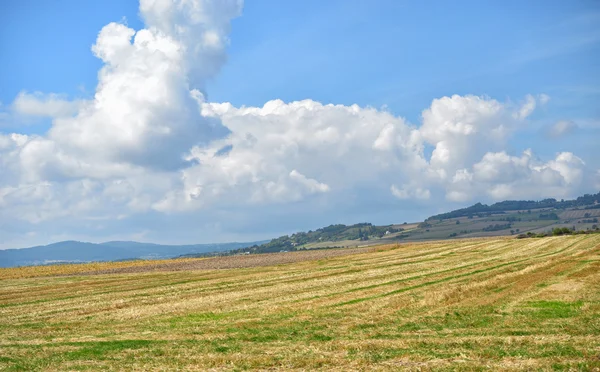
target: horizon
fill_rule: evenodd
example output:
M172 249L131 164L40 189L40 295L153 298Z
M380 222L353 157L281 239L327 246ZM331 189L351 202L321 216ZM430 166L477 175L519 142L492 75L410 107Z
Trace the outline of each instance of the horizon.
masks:
M130 241L177 245L259 241L339 223L349 225L361 220L378 225L423 221L426 217L479 203L490 204L505 200L571 199L600 191L600 148L599 73L595 66L600 54L600 4L586 0L492 4L464 0L459 7L443 2L419 4L380 0L371 4L355 1L289 3L240 1L138 2L61 0L51 4L38 0L4 4L0 13L0 52L4 56L0 73L0 249L46 245L68 240L90 242Z
M45 247L63 243L79 243L99 245L114 243L131 243L153 245L173 246L214 245L224 244L251 243L269 242L280 237L279 235L265 239L252 241L227 241L219 242L197 243L180 244L160 243L145 241L121 240L101 241L89 241L67 240L51 242L46 244L26 247L10 248L0 248L0 250L15 250L33 248ZM402 222L394 222L382 225L385 226L415 224L424 221L406 221ZM559 201L554 198L548 198L541 200L524 200L527 202L538 202L548 200ZM488 206L490 205L479 202L474 204L460 209L465 209L479 205ZM294 231L282 236L287 236L306 231ZM333 224L326 226L321 226L313 230L316 230L331 226L333 226ZM370 222L362 222L355 222L347 225L353 225ZM513 202L518 200L505 200L501 202ZM425 221L435 216L431 216L423 220ZM594 195L596 194L585 194L582 196ZM569 201L564 199L559 202L565 201Z

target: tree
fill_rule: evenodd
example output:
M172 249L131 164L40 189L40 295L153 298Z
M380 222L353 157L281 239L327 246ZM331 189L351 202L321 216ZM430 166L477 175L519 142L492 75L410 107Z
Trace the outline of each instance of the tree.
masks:
M461 223L460 222L459 220L456 220L456 223L457 225Z
M562 235L571 234L572 232L572 230L566 227L562 227L564 228L554 228L552 231L552 235L558 236Z

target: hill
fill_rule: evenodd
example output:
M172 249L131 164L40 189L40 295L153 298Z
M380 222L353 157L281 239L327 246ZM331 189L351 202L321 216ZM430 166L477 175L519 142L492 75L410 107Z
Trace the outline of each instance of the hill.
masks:
M395 225L375 226L370 223L360 223L348 226L341 224L332 225L312 231L295 233L289 236L287 235L274 239L267 243L246 248L242 248L234 251L233 253L241 253L245 252L256 253L268 253L286 251L292 251L302 249L329 248L331 244L338 246L344 246L344 243L349 241L364 242L374 239L380 239L384 237L394 235L405 230L399 225Z
M546 209L561 210L581 208L584 209L595 209L600 208L600 192L596 194L586 194L573 200L563 200L559 201L555 199L546 199L539 201L504 201L489 205L478 203L470 207L436 215L428 218L427 221L434 220L441 220L462 217L470 217L494 214L505 213L513 211L526 211L540 209Z
M186 254L206 254L212 252L222 252L258 244L264 242L203 244L187 245L165 245L127 241L114 241L96 244L92 243L73 241L65 241L57 243L29 248L0 250L0 267L7 267L31 265L39 265L55 263L76 263L96 261L112 261L134 259L148 259L171 258Z
M485 238L394 244L350 250L309 251L211 258L170 260L167 267L147 261L0 269L0 370L318 370L337 371L360 370L569 370L592 371L600 369L600 234L525 239ZM232 261L254 263L234 269L214 269ZM81 270L88 275L48 276L53 269L55 274L68 274L70 270ZM142 273L111 270L137 265Z
M264 244L233 250L232 254L253 253L263 253L339 247L350 247L401 242L494 236L504 236L526 234L544 234L555 228L566 228L576 231L597 230L600 226L600 193L584 195L573 200L546 199L539 201L504 201L489 205L478 203L472 206L432 216L420 223L376 226L366 222L348 226L337 224L311 231L282 236Z

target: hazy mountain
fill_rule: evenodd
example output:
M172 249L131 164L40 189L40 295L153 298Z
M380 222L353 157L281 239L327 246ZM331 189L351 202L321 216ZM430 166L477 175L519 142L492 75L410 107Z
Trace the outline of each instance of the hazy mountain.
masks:
M47 245L28 248L0 250L0 267L8 267L65 262L109 261L142 258L169 258L187 254L196 254L225 251L264 243L265 241L241 243L236 242L230 243L197 244L191 245L165 245L127 241L114 241L97 244L93 243L73 241L64 241Z

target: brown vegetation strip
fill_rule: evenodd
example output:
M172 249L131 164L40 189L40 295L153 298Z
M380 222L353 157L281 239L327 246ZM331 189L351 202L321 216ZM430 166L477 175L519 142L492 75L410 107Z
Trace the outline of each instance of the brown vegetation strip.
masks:
M268 266L317 260L335 257L370 252L372 252L382 247L363 247L361 248L347 248L315 250L261 254L228 256L209 258L203 258L192 260L175 260L170 263L164 263L154 264L150 262L146 265L98 270L74 274L75 275L91 275L110 274L133 273L164 271L179 271L202 270L245 268Z

